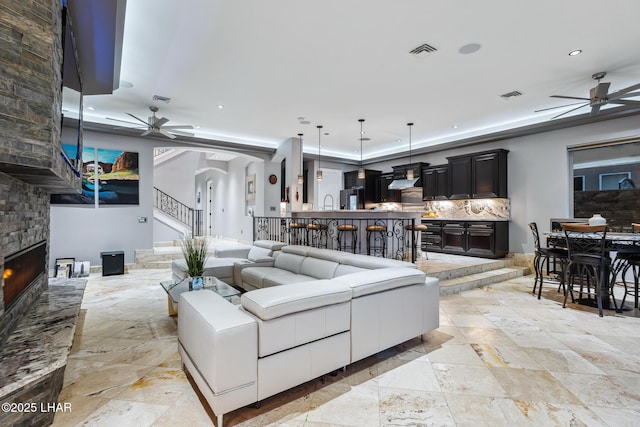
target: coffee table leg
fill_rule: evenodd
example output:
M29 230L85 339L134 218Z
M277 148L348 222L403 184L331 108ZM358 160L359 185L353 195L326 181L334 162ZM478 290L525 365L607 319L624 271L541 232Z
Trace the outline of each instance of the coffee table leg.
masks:
M170 297L167 297L168 305L168 314L171 316L175 316L178 314L177 305L178 304L174 304Z

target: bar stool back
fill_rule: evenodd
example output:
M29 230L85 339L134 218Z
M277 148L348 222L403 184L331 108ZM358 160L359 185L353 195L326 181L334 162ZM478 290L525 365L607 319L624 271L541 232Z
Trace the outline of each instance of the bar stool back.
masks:
M640 242L636 242L628 247L618 249L615 260L612 267L612 290L614 285L622 283L624 290L624 295L621 304L621 309L623 308L627 295L634 296L634 308L639 308L640 260ZM640 233L640 223L632 223L632 229L634 233ZM633 286L627 283L627 275L631 270L631 276L633 280ZM620 281L617 280L620 276Z
M536 222L531 222L529 226L532 232L534 239L534 257L533 264L535 275L534 286L532 292L535 296L536 288L539 282L540 286L538 290L538 299L541 299L541 294L544 275L543 272L543 264L551 259L558 260L561 266L560 281L558 288L559 293L561 286L566 294L565 281L565 271L568 260L568 252L566 248L546 247L541 247L539 234Z
M322 223L316 222L312 222L307 225L307 245L318 248L328 248L328 237L327 233L328 229L327 225Z
M358 240L358 226L354 224L341 224L337 226L337 238L338 250L343 251L348 250L355 254L357 246ZM348 239L346 233L350 233L350 239Z
M567 291L564 298L563 308L566 306L567 297L570 293L574 302L573 290L577 280L579 284L579 297L584 293L584 284L587 284L587 296L594 295L597 301L599 316L603 316L603 307L602 300L603 294L608 296L610 292L609 274L611 265L606 246L606 235L608 229L606 225L596 226L591 226L587 224L562 223L567 245L569 261L567 268ZM591 285L595 287L591 293ZM614 298L614 308L616 303Z
M292 222L289 225L290 232L289 236L289 240L290 244L299 245L306 245L306 223Z
M367 255L378 255L386 258L387 232L387 227L382 221L376 220L374 224L367 225L366 229L367 247Z

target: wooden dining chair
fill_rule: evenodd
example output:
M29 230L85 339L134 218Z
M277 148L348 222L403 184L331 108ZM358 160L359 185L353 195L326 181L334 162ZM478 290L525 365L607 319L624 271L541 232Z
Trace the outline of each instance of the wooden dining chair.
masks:
M561 223L565 236L569 260L566 271L566 281L567 289L563 303L563 308L566 307L567 297L571 294L572 301L575 302L573 291L575 286L579 284L579 299L586 293L588 297L594 296L597 303L599 316L603 317L603 295L610 296L610 282L608 276L611 270L611 261L607 252L606 237L608 229L606 225L596 226L591 226L587 224ZM614 308L616 303L614 298Z

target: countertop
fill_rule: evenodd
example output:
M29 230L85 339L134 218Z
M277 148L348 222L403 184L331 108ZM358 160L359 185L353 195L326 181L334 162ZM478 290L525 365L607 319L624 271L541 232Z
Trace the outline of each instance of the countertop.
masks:
M417 219L421 217L424 212L420 211L382 210L367 209L360 209L356 210L314 210L291 212L291 216L295 218L413 218Z
M434 217L421 217L421 221L446 221L469 222L509 222L511 219L495 218L456 218Z

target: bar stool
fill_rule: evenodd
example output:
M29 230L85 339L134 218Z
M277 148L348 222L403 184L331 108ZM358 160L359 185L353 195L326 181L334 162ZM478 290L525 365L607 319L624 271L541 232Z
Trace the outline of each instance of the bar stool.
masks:
M381 221L377 221L373 224L367 225L366 229L367 235L367 255L371 255L373 249L374 253L379 253L382 257L386 257L387 235L387 227ZM375 240L373 246L372 244L371 239Z
M290 244L301 245L306 245L306 223L300 223L292 222L289 224L290 234Z
M404 234L403 238L405 243L404 246L406 248L410 248L413 254L411 262L415 262L415 258L417 255L418 242L420 238L420 233L427 230L427 226L423 224L408 224L404 226Z
M639 308L640 268L640 244L634 244L627 247L617 249L616 257L612 267L612 286L620 283L616 278L620 276L624 290L624 294L620 308L623 309L627 295L634 296L634 308ZM640 224L636 223L632 223L632 229L634 233L640 233ZM627 274L631 270L633 281L633 287L627 284Z
M338 250L342 251L349 250L355 254L358 240L358 226L354 224L341 224L337 226L337 238ZM345 233L351 232L351 237L350 242L347 242Z
M573 290L575 285L579 283L579 296L582 297L585 282L587 286L587 296L594 295L597 303L599 316L603 317L603 296L609 297L611 292L609 276L611 261L607 253L606 243L607 225L593 226L585 224L562 223L567 245L569 261L566 269L567 275L567 290L564 297L563 308L566 307L567 298L570 293L574 302ZM614 307L617 311L615 298L613 298ZM595 289L591 293L591 284Z
M561 269L560 276L560 282L558 288L558 293L561 287L566 294L565 281L566 266L568 262L568 252L566 248L548 247L541 247L539 233L536 222L531 222L529 226L532 232L534 239L534 257L533 264L535 275L534 286L532 292L535 296L537 286L539 281L540 286L538 290L538 299L541 299L541 294L544 275L543 274L543 264L550 259L559 260Z
M312 222L307 225L307 245L318 248L328 248L327 229L328 229L327 225L322 223Z

